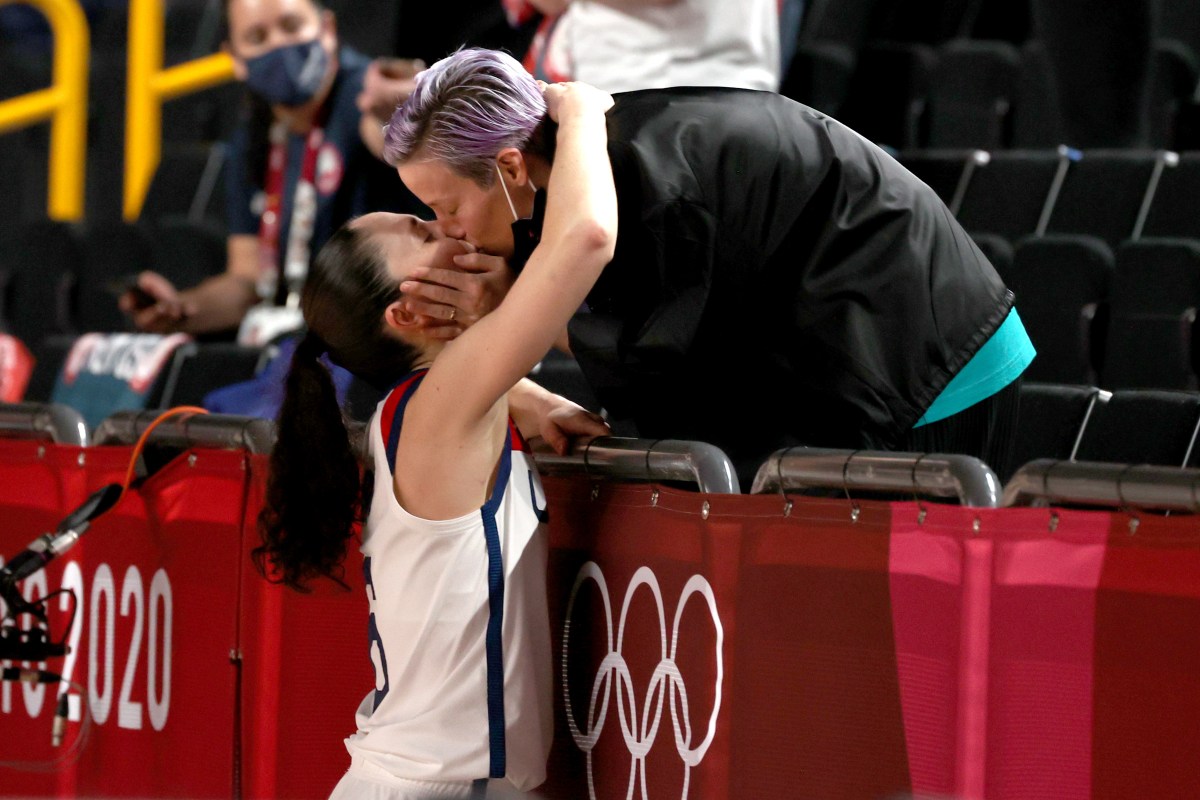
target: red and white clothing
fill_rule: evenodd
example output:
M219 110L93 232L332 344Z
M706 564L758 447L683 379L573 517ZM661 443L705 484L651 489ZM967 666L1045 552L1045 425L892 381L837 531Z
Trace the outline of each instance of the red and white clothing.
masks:
M578 80L611 92L687 86L725 87L777 91L780 80L780 29L779 0L677 0L673 3L615 7L597 0L573 0L564 12L543 22L525 63L535 76L547 80ZM529 7L516 0L503 0L511 21L519 22Z
M394 786L395 793L374 796L403 797L433 781L454 797L456 783L465 797L474 781L502 778L522 792L542 783L552 736L552 671L546 583L547 551L545 501L538 476L521 437L511 425L491 496L482 508L452 520L426 520L408 513L396 499L392 477L404 408L423 377L423 371L404 379L380 404L369 426L370 448L377 478L361 547L370 609L370 650L377 681L356 712L358 731L346 740L353 766L333 796L351 796L355 785Z

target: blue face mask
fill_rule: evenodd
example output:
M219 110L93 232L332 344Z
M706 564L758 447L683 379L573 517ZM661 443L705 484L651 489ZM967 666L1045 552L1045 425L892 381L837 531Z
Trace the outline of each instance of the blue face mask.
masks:
M318 39L307 42L281 47L246 61L247 74L246 81L248 88L271 105L300 106L312 99L320 88L328 70L329 55Z

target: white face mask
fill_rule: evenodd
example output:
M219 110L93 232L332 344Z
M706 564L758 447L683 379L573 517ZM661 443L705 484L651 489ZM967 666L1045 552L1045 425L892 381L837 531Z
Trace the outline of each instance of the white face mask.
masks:
M495 167L499 181L510 209L515 221L519 221L521 219L517 213L515 207L508 190L502 173L497 163ZM537 188L530 177L529 183L536 195Z

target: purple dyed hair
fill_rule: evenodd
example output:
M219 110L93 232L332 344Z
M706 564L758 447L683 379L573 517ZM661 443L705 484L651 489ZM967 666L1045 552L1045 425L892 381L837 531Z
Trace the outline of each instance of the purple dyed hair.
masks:
M495 176L493 164L498 152L510 146L523 151L546 114L545 101L533 77L511 56L503 52L477 48L460 50L434 64L418 76L415 90L393 115L385 131L384 157L388 163L397 166L420 154L421 159L441 161L453 171L484 187L490 186Z

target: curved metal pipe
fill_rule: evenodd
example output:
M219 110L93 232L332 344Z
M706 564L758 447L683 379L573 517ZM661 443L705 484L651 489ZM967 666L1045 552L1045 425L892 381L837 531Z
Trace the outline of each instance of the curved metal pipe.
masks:
M168 419L151 433L148 443L163 446L186 448L196 447L247 451L252 454L265 454L270 452L275 438L274 424L272 420L237 415L195 414ZM133 445L152 422L159 417L162 411L123 411L115 413L104 420L95 432L94 445Z
M751 494L811 488L843 489L851 496L855 490L898 492L956 498L964 506L994 508L999 506L1001 485L993 470L979 459L957 454L930 454L807 448L800 447L776 451L757 471Z
M1005 488L1002 505L1006 507L1055 504L1073 504L1154 510L1200 511L1200 469L1091 462L1075 462L1039 459L1022 466L1013 476Z
M704 494L740 494L740 486L731 461L725 453L713 445L707 443L675 440L649 440L611 437L578 440L568 455L560 456L541 440L535 440L532 444L539 472L548 475L585 475L597 478L648 481L672 480L694 482Z
M89 435L85 421L77 410L62 404L18 403L14 404L0 404L0 438L15 439L31 439L73 446L88 446Z

